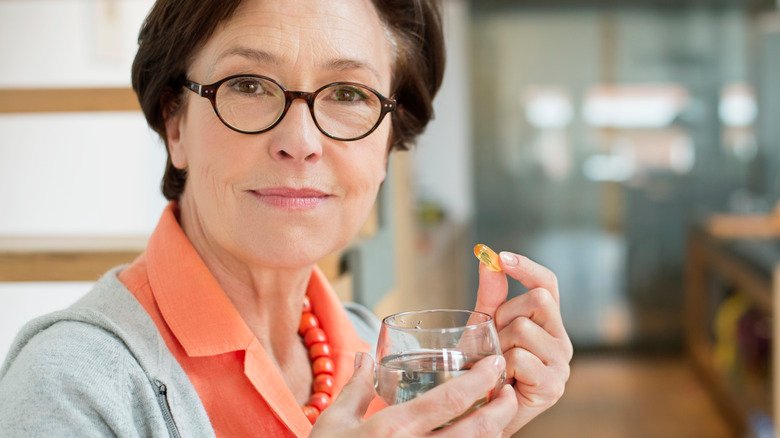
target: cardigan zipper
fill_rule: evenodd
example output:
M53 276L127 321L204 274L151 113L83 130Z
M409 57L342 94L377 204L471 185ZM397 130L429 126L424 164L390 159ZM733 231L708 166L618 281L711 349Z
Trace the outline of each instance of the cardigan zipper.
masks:
M162 411L163 417L170 435L172 438L182 438L175 423L173 418L167 396L167 386L159 380L154 380L157 390L157 394L158 402Z

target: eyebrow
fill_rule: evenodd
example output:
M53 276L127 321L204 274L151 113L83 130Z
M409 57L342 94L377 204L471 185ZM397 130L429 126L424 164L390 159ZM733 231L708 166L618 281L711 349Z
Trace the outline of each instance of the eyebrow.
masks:
M234 47L220 54L214 64L227 57L232 56L239 56L259 63L270 64L279 64L279 60L276 56L269 52L261 50L240 46Z
M267 51L241 46L237 46L229 49L219 55L216 61L212 66L211 74L219 61L230 56L239 56L260 64L267 64L278 65L282 62L277 56ZM365 70L373 74L378 81L380 76L377 70L372 66L366 62L355 59L343 58L329 60L322 65L325 69L336 71Z
M377 70L372 66L365 62L353 59L334 59L324 64L326 69L337 71L362 70L366 70L373 74L376 79L379 80L380 76Z

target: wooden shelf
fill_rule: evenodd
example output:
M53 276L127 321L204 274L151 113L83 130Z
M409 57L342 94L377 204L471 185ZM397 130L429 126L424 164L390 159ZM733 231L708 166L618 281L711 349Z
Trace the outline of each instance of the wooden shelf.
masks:
M130 263L143 252L147 241L147 236L122 236L34 237L0 236L0 282L55 281L95 281L105 272L118 265ZM342 253L338 252L325 257L317 264L331 282L339 282L339 293L342 298L349 297L349 283L342 280L345 273L341 272L341 261Z
M138 236L116 237L89 236L71 237L26 237L6 236L0 238L0 281L95 281L110 268L122 264L129 263L141 253L146 243L146 238Z
M766 313L771 315L773 307L771 272L762 272L747 261L737 255L716 238L704 239L706 261L710 269L739 287L740 292L746 295L754 305Z
M106 88L14 88L0 89L0 113L43 113L50 112L139 111L140 107L134 91L128 87L110 87Z
M719 239L736 239L767 238L771 239L780 237L780 202L778 202L773 212L769 214L720 214L712 215L706 222L705 226L708 234Z
M747 417L743 407L735 397L728 385L724 382L711 362L713 352L709 345L701 343L691 344L690 355L695 370L704 381L716 404L726 418L726 421L730 424L738 436L744 436L744 431L748 430Z
M710 292L710 281L715 278L731 286L761 312L769 316L780 315L780 300L774 299L780 292L780 233L774 234L766 228L743 228L741 235L735 224L745 224L743 216L734 220L719 216L718 226L712 227L712 220L702 228L692 231L689 237L686 272L685 323L689 355L700 376L710 389L714 398L733 427L736 436L744 436L748 430L750 413L743 397L728 384L716 367L713 358L714 345L711 336L711 321L707 310L715 307ZM772 406L763 406L775 420L780 419L780 325L773 321L772 334L772 354L770 368L774 377L772 384ZM751 257L751 250L769 249L769 257ZM767 225L775 222L751 218L748 222Z

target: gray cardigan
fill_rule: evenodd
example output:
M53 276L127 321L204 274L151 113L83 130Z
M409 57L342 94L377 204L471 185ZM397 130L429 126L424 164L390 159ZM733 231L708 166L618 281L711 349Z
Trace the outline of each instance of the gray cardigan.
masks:
M115 276L121 268L116 268L103 276L91 291L70 308L37 318L25 325L15 340L0 371L0 437L56 436L187 437L213 437L214 432L204 408L192 384L161 338L154 323L140 304ZM345 308L359 336L372 344L376 342L379 322L374 315L362 306L347 304Z

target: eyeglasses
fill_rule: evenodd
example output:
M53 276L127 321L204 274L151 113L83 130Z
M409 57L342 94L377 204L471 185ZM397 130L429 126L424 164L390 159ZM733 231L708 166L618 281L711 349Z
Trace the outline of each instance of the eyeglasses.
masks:
M258 134L271 130L282 120L294 100L301 99L306 101L315 125L327 137L342 141L352 141L366 137L378 127L386 114L396 109L396 101L383 96L375 90L362 84L351 82L336 82L325 85L313 92L293 91L288 90L271 78L257 75L233 75L209 85L203 85L188 80L184 80L184 86L202 97L209 99L218 118L229 128L235 131L248 134Z

